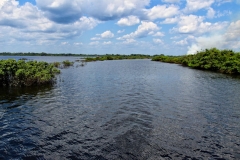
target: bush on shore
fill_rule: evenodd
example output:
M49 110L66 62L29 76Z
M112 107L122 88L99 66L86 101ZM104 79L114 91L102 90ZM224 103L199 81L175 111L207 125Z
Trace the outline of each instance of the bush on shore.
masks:
M60 70L59 70L53 66L55 65L45 62L29 61L19 60L17 61L13 59L10 59L6 60L0 60L0 86L26 86L39 85L43 84L52 83L54 80L55 74L60 73Z
M155 56L151 59L154 61L158 61L170 63L182 64L182 65L190 67L199 69L216 71L218 72L230 74L240 74L240 53L236 53L231 50L221 50L214 48L210 49L207 49L203 51L197 52L198 53L194 55L176 56L169 56L161 55Z

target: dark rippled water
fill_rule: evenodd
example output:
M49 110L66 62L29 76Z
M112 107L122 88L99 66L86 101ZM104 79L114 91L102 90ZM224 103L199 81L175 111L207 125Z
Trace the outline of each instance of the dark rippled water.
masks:
M162 159L240 159L240 79L221 74L190 69L178 65L155 62L148 60L125 60L119 61L92 62L83 67L75 67L64 69L58 77L55 85L20 89L15 88L9 89L1 89L0 94L0 159L130 159L147 159L151 160Z

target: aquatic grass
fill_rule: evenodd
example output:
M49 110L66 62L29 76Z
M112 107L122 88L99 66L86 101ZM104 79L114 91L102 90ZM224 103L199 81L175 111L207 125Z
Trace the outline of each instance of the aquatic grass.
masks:
M52 65L53 63L54 67L59 68L61 64L60 62L53 62Z
M64 68L65 67L73 66L74 62L70 62L69 60L66 60L62 62Z
M68 60L64 60L66 61L58 62L53 62L51 63L54 67L62 69L65 68L75 65L73 64L75 63Z

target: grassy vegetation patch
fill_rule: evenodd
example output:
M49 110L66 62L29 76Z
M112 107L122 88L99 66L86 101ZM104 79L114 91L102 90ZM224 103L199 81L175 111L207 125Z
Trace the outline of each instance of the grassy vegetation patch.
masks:
M70 60L66 60L62 62L53 62L52 65L57 68L66 68L74 65L74 62L68 61Z

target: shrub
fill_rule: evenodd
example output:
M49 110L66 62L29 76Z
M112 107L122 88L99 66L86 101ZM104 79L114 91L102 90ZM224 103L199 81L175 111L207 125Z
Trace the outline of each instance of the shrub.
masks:
M164 55L154 56L152 60L154 61L158 61L172 63L177 63L194 68L208 70L216 71L229 74L240 74L240 55L239 53L235 53L231 50L219 50L215 48L211 48L213 49L207 49L198 53L194 55L178 56L166 56Z
M31 61L26 62L22 60L17 61L12 59L7 59L9 60L0 60L0 86L27 86L44 84L48 83L52 83L56 74L61 72L56 68L55 68L53 64L48 64L47 62L43 62Z
M61 63L59 62L53 62L54 67L58 68L59 66L60 68Z
M66 60L62 62L64 67L66 67L73 66L74 62L70 62L69 60Z

